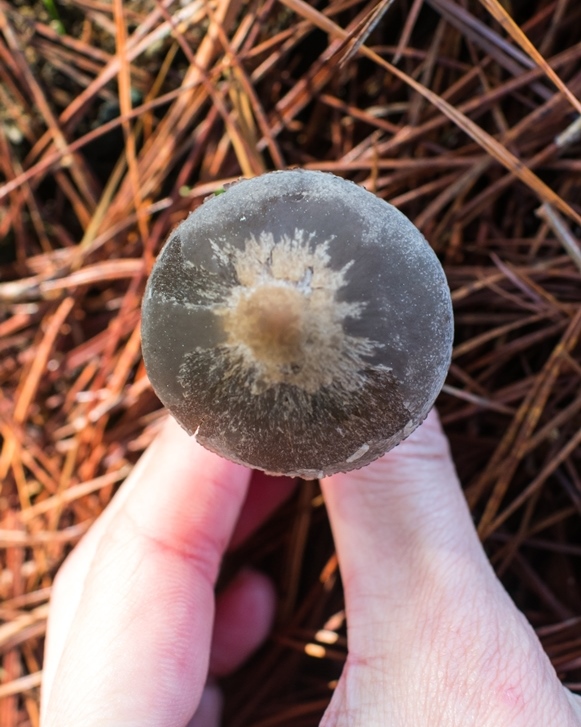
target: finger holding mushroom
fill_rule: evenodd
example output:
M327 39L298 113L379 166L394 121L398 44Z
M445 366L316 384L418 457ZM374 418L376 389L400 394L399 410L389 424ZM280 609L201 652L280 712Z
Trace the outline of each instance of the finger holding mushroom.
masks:
M205 202L174 231L157 259L144 296L142 330L144 360L154 390L179 423L204 446L231 460L270 472L314 478L364 466L407 437L425 418L442 386L450 362L453 328L450 294L442 268L426 240L400 211L357 185L327 173L297 170L271 173L238 183Z

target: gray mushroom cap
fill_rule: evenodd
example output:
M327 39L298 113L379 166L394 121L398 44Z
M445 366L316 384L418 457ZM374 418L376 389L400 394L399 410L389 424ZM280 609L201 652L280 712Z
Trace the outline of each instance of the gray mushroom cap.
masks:
M142 334L145 365L154 390L179 423L205 447L231 460L269 472L313 478L362 467L399 443L423 421L443 385L450 362L453 333L453 319L449 289L439 261L422 235L400 211L357 185L327 173L296 170L271 173L237 183L208 200L177 227L161 251L148 283L143 301Z

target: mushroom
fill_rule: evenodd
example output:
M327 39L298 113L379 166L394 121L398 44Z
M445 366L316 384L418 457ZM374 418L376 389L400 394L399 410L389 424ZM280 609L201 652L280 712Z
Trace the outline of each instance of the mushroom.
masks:
M176 228L161 251L148 282L143 302L142 331L144 362L155 392L180 424L205 447L229 459L271 473L314 478L365 466L408 436L426 417L444 382L450 362L453 330L450 293L440 262L422 235L400 211L356 184L324 172L293 170L269 173L236 183L209 199Z

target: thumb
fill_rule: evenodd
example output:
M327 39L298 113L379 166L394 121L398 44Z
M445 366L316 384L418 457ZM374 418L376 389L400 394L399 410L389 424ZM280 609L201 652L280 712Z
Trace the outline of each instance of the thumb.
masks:
M468 558L477 563L479 568L490 569L478 540L450 455L448 443L434 409L422 425L404 442L370 466L354 472L335 475L322 481L322 487L333 530L349 607L360 597L365 599L364 612L369 613L370 593L380 596L382 613L394 598L403 604L408 603L424 569L435 562L449 563Z
M323 480L322 486L334 535L343 580L347 615L349 656L334 704L352 707L355 694L367 705L380 706L387 718L381 723L404 724L557 725L580 725L571 711L578 706L562 687L533 630L513 604L493 572L478 539L435 411L405 442L373 464L354 473L337 475ZM367 694L374 684L379 685L374 696Z

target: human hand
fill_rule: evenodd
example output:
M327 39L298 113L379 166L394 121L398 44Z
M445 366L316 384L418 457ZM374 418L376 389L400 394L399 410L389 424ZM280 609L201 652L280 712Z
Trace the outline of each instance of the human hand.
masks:
M214 587L225 548L240 544L293 491L292 479L268 477L222 459L202 448L170 418L112 501L57 574L53 588L47 635L41 706L42 727L217 727L220 718L221 695L213 679L236 669L264 639L270 629L275 607L275 589L266 577L254 571L243 571L214 602Z
M437 416L434 410L421 427L393 451L365 469L323 480L322 486L334 534L346 598L349 652L343 674L320 727L468 727L581 727L581 699L562 687L532 628L508 596L492 570L476 534Z
M249 472L204 451L170 423L159 440L150 448L111 505L64 566L55 584L50 618L43 695L43 727L153 725L215 727L219 722L219 693L211 684L205 687L207 672L219 675L237 667L267 633L274 606L272 588L261 575L249 574L229 589L218 603L212 639L213 587L222 554L232 532L238 542L290 491L288 480L266 487L258 481L248 489ZM322 485L335 536L345 589L350 656L321 727L363 726L496 727L580 727L580 701L561 686L530 626L512 604L490 567L477 538L436 417L434 413L406 442L368 468L323 480Z

